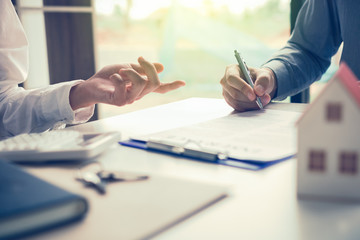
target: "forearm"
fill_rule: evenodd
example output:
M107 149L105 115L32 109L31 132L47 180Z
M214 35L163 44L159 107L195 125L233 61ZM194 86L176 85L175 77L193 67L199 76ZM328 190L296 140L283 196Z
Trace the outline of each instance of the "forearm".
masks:
M77 82L68 82L66 83L58 84L35 90L25 90L14 85L6 91L1 93L0 113L2 118L0 129L0 137L6 137L16 135L21 133L40 132L50 129L59 124L73 123L79 120L76 115L80 115L81 121L85 121L89 119L93 112L93 108L86 109L82 112L74 112L71 108L69 102L69 94L71 87Z
M289 96L291 96L309 87L314 81L318 80L330 65L330 58L322 59L298 45L289 42L285 47L278 52L276 56L262 66L272 70L276 79L277 87L274 97L275 100L282 100Z
M331 58L337 51L342 41L340 28L339 28L337 11L334 0L317 0L315 1L309 0L305 2L303 7L299 13L295 27L290 39L284 48L279 51L271 60L263 66L272 69L275 74L278 86L275 96L275 100L281 100L287 97L293 95L306 88L312 83L320 78L322 74L326 71L330 64Z

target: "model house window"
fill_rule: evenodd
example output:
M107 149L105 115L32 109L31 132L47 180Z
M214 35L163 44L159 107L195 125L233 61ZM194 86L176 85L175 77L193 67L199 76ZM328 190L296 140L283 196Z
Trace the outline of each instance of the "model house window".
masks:
M342 107L340 103L328 103L327 106L326 112L326 116L328 121L338 122L341 121L342 117Z
M339 157L339 170L341 173L348 174L356 174L358 170L358 156L356 152L342 152Z
M325 152L321 150L311 150L309 154L309 166L308 166L310 171L317 171L321 172L325 170L326 166L326 159Z

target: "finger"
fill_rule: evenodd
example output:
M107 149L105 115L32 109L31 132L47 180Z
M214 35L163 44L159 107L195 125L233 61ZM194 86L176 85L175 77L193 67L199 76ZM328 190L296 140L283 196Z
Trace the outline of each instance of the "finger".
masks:
M251 101L251 102L247 100L243 101L232 97L224 88L223 90L223 95L228 104L238 111L243 111L259 109L259 108L255 101ZM271 98L269 94L264 94L264 95L260 97L260 99L262 103L263 106L267 105L271 100Z
M235 65L231 65L227 68L225 76L225 88L228 88L229 85L242 93L251 101L255 100L255 95L254 91L250 85L243 79L240 76L240 70L239 66Z
M95 74L99 77L104 78L109 78L112 74L117 73L119 73L119 70L122 69L127 68L131 68L130 64L114 64L112 65L108 65L104 67L98 72Z
M264 76L260 76L256 79L254 89L256 95L261 96L262 96L269 91L269 87L270 83L269 84L269 79Z
M260 96L260 100L261 100L263 106L268 105L271 100L271 98L269 94L266 93L262 96Z
M116 73L114 75L113 73L110 77L110 80L113 81L117 81L122 82L123 81L120 75Z
M141 97L153 91L159 87L160 85L160 81L154 65L146 60L142 57L139 57L138 62L139 60L139 63L144 70L147 77L147 83L140 96Z
M135 101L141 93L145 87L147 81L135 71L132 69L124 69L120 70L120 72L121 77L126 81L127 81L132 84L127 88L127 103L129 104Z
M153 92L162 93L166 93L170 91L174 90L186 85L187 84L183 81L178 81L180 80L169 83L161 83L160 86Z
M254 110L259 108L255 102L244 101L240 101L236 99L233 98L227 91L223 91L223 94L224 98L228 104L236 110L241 112L250 110Z
M244 92L240 91L237 89L229 85L225 87L223 87L223 90L227 91L230 96L238 101L245 102L251 102L255 100L256 98L255 94L252 94L252 96L246 96Z
M140 64L132 64L134 63L130 64L133 69L137 72L142 75L145 75L145 71L144 70L141 66ZM164 66L160 63L153 63L153 64L155 67L157 73L160 73L164 70Z
M118 84L125 85L131 81L128 79L123 79L120 74L116 73L114 74L113 74L109 77L111 81L115 84Z

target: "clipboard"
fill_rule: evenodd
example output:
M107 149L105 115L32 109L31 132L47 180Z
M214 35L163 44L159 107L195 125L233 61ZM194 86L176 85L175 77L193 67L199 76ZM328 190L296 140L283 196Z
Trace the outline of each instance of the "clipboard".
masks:
M266 109L263 110L235 113L222 117L194 124L153 133L138 136L134 136L127 140L120 142L122 145L186 158L216 164L257 171L291 158L296 155L296 134L295 123L301 113Z
M119 142L121 145L159 153L165 154L169 154L174 156L183 157L191 160L195 160L209 163L213 164L217 164L227 166L240 168L255 171L263 169L278 163L294 157L294 155L288 155L283 158L272 161L265 162L259 161L232 158L223 153L209 150L200 150L172 144L165 142L154 140L143 141L141 140L130 139L128 140Z

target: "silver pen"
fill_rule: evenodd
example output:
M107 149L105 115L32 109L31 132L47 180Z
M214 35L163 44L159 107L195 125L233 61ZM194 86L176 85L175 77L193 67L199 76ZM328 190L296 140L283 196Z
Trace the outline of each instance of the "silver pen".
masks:
M254 88L254 85L250 75L250 73L245 62L236 49L235 51L234 49L235 56L237 60L239 66L245 77L245 79L249 85L253 88ZM257 95L256 100L256 102L260 109L263 109L263 106L259 97Z

